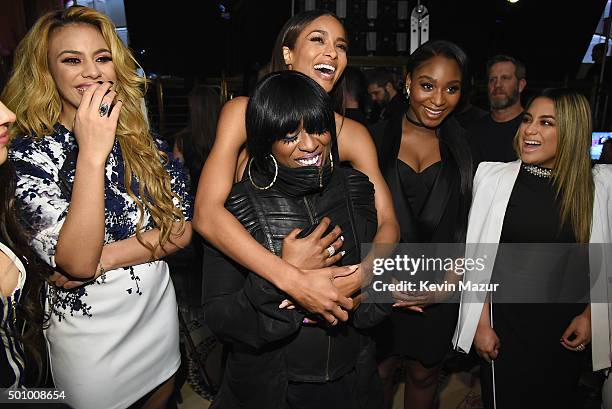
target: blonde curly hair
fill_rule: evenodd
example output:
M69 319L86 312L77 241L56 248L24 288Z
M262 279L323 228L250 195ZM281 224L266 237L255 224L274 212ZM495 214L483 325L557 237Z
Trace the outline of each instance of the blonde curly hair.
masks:
M140 243L151 251L152 256L160 246L172 241L171 236L181 236L185 228L185 218L179 206L180 199L171 189L170 176L163 166L168 160L167 155L159 150L150 131L141 106L141 101L146 91L146 79L136 74L137 63L130 51L116 34L114 25L107 16L93 9L81 6L75 6L47 13L38 20L19 44L16 50L12 75L1 97L7 106L16 113L17 119L11 130L11 138L17 134L38 137L54 134L54 125L59 122L62 109L62 100L50 71L47 57L50 37L58 28L73 24L88 24L98 29L110 49L117 77L116 90L119 99L124 103L119 117L116 134L123 156L125 175L124 181L127 192L136 202L140 215L136 230L136 236ZM140 234L143 229L145 209L149 212L155 225L161 232L158 243L154 245L144 242ZM131 189L133 177L138 181L138 197ZM180 222L178 229L173 227L175 222Z

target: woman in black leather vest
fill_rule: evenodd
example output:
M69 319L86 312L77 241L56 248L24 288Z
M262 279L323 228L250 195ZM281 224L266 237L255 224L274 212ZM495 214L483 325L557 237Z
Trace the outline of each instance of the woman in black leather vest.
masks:
M283 239L327 217L343 231L342 256L338 264L344 266L347 274L355 270L362 259L360 244L371 241L377 230L377 223L373 187L364 173L335 166L331 148L335 141L335 123L329 95L312 80L294 70L269 74L257 86L247 106L247 144L251 156L244 180L233 187L226 206L257 241L279 256L284 256L282 250ZM211 246L206 245L204 258L205 318L212 331L230 347L223 383L212 407L219 408L358 408L355 397L356 381L355 368L361 347L361 336L357 329L372 327L389 312L390 307L364 301L353 311L348 321L331 326L319 317L308 316L300 309L278 308L288 296L267 281L234 262ZM338 244L323 250L331 259Z

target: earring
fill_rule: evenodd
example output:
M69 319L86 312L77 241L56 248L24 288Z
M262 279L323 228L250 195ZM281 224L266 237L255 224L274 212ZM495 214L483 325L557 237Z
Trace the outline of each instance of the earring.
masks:
M270 184L264 187L259 186L255 184L251 175L251 167L254 158L249 159L248 171L248 175L250 180L253 187L260 190L266 190L272 187L276 180L278 175L278 166L277 162L275 158L272 154L268 155L271 157L275 167L275 171L274 176Z
M405 98L408 99L410 98L410 91L409 87L405 87Z

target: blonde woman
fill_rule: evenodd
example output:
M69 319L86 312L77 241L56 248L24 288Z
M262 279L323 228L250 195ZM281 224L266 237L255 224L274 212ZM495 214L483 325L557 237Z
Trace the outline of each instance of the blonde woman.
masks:
M17 196L24 220L31 231L34 250L49 264L65 274L53 276L56 286L49 289L50 324L45 333L50 352L53 378L57 387L66 391L68 402L75 408L124 408L134 404L147 408L163 408L170 394L180 359L178 339L177 303L167 264L159 259L186 245L191 238L190 207L186 174L175 162L169 161L162 144L151 135L140 106L145 83L136 73L136 61L115 33L113 25L107 17L89 8L77 6L47 14L39 19L17 48L13 74L2 97L17 114L10 156L17 173ZM87 282L78 287L76 281Z
M612 167L605 165L591 166L589 151L591 136L591 114L587 98L569 89L549 89L537 94L527 107L515 139L515 144L521 160L510 163L483 162L479 167L474 180L474 198L468 224L467 243L529 243L520 254L529 256L508 261L508 246L501 247L486 264L495 265L496 278L501 278L499 290L485 303L464 292L462 296L459 322L455 336L456 348L468 352L473 344L478 354L491 365L483 364L495 373L483 378L483 399L498 408L577 408L577 386L584 352L592 341L593 370L610 367L610 340L608 336L607 306L601 303L606 295L605 276L599 276L605 285L591 283L591 304L573 302L580 299L564 297L562 290L569 277L571 285L582 290L572 295L583 296L588 294L586 258L570 257L557 249L567 247L567 243L610 243L611 219ZM567 269L573 263L581 264L578 269ZM503 287L520 290L509 294ZM465 280L473 280L474 276L466 275ZM544 257L544 263L532 264ZM594 293L602 289L604 296ZM591 257L591 268L596 267ZM487 383L492 377L494 385ZM549 243L543 248L540 243Z

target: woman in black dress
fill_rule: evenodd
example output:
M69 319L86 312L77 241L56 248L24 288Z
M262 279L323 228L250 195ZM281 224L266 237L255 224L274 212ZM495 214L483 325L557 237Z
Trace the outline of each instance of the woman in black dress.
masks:
M461 126L451 115L460 102L466 70L466 55L457 45L446 41L430 41L418 48L410 57L407 66L406 91L409 97L409 106L404 114L379 125L372 130L377 148L381 170L391 191L400 226L401 243L460 243L464 241L470 200L473 169L472 158ZM383 360L378 368L386 388L387 401L392 400L393 374L402 360L406 361L407 371L404 408L429 409L434 401L442 361L451 348L451 339L456 321L457 305L443 303L427 306L425 313L398 298L393 315L376 331L379 354Z

